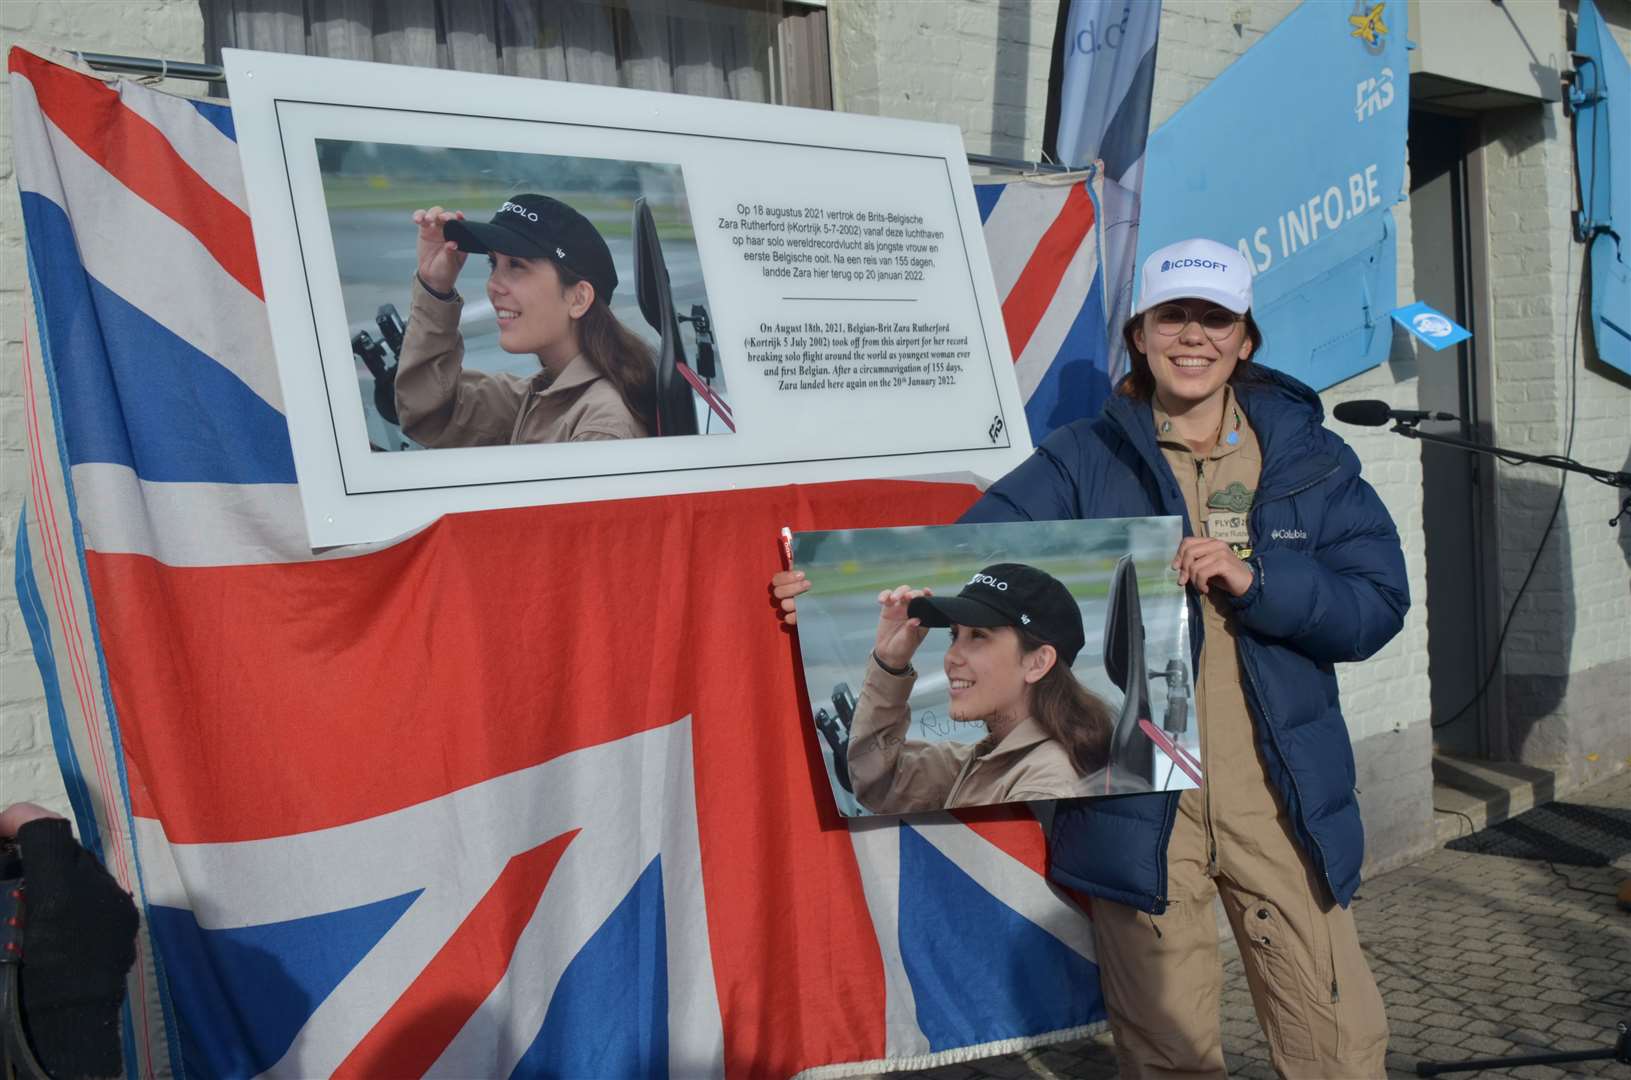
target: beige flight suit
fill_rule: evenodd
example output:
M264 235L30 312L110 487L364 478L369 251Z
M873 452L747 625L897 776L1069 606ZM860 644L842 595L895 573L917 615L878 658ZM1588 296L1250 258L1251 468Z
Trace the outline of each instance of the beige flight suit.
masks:
M914 670L899 676L886 671L870 657L853 718L846 762L858 801L871 812L881 814L908 813L1018 801L1045 801L1081 794L1084 788L1066 750L1033 719L1024 719L1000 740L990 733L976 743L914 741L905 738L912 719L909 697L917 677Z
M416 276L411 286L411 307L395 383L395 400L403 432L428 448L593 441L647 437L645 425L632 413L613 384L579 354L552 380L545 371L530 378L464 369L464 342L458 326L463 299L444 300L430 294Z
M1182 794L1167 854L1169 907L1159 917L1098 898L1093 903L1098 962L1123 1077L1225 1077L1220 1030L1221 971L1211 899L1220 895L1242 955L1253 1002L1279 1074L1294 1078L1382 1077L1388 1031L1380 995L1360 948L1351 913L1335 903L1299 844L1260 759L1244 694L1234 621L1224 593L1200 597L1205 637L1195 685L1205 786ZM1262 463L1259 443L1230 392L1215 449L1199 457L1171 431L1159 405L1154 412L1160 446L1182 489L1194 534L1228 539L1246 558L1245 512L1257 486Z

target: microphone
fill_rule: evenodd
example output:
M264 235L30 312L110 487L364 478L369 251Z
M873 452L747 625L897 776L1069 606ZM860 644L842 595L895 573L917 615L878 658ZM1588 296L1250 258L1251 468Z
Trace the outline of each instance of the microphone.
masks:
M1332 411L1334 418L1342 422L1362 426L1383 426L1390 422L1413 423L1424 421L1458 421L1458 417L1445 412L1410 410L1395 410L1381 400L1356 400L1337 404Z

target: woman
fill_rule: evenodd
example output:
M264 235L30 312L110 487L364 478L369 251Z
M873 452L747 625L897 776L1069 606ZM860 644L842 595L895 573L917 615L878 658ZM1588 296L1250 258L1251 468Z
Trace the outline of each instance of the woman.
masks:
M1105 765L1112 722L1107 705L1079 684L1069 667L1085 641L1079 609L1068 589L1047 573L1024 564L1000 563L979 570L955 598L944 599L904 586L881 593L876 641L857 701L846 758L857 800L874 813L904 813L1007 802L1058 799L1084 792L1083 778ZM943 663L949 686L951 719L985 724L987 736L976 743L906 741L912 717L908 699L917 677L910 661L931 627L951 627L952 641Z
M618 322L607 305L618 280L607 244L587 218L562 202L540 194L521 194L504 203L488 224L464 222L463 214L436 207L413 212L418 231L418 267L395 386L396 403L403 433L431 448L639 438L655 431L655 376L651 350ZM486 289L499 325L499 346L509 353L536 353L541 371L531 378L464 370L459 318L463 301L454 288L457 277L469 253L487 253L490 269Z
M1182 513L1189 527L1172 564L1190 594L1205 787L1196 792L1060 804L1051 831L1051 876L1091 894L1101 976L1123 1076L1224 1076L1219 1009L1221 978L1210 899L1220 894L1243 958L1256 1010L1280 1074L1293 1077L1382 1076L1387 1034L1382 1004L1346 908L1358 885L1363 843L1352 752L1338 702L1334 664L1369 657L1399 631L1409 602L1403 557L1394 525L1345 443L1323 427L1320 400L1301 382L1250 362L1263 339L1251 316L1251 273L1234 248L1192 239L1158 250L1143 263L1140 305L1124 330L1132 367L1099 417L1057 430L1028 461L988 489L963 520L1003 521ZM785 610L807 583L787 572L773 584Z

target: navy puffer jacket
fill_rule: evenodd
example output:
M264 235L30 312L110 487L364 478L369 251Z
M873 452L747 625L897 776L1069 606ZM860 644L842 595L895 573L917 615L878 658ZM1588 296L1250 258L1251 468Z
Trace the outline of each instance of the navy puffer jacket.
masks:
M1266 769L1305 849L1337 902L1346 906L1359 884L1364 842L1351 744L1340 708L1334 663L1368 658L1399 631L1409 602L1404 560L1394 523L1373 489L1361 478L1358 458L1340 438L1322 426L1323 410L1315 392L1289 376L1262 367L1236 385L1237 398L1259 439L1264 465L1249 517L1254 584L1234 601L1246 699ZM973 522L1168 515L1188 518L1178 483L1158 447L1150 404L1117 394L1095 420L1075 422L1051 434L1028 460L990 488L962 519ZM1178 807L1175 793L1059 802L1051 829L1051 877L1091 894L1160 914L1167 902L1166 846ZM1201 647L1198 602L1190 592L1194 660Z

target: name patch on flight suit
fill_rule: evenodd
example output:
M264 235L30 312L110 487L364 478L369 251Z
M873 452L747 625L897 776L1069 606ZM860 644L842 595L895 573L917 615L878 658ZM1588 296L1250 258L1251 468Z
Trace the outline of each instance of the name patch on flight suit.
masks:
M1221 490L1213 493L1207 501L1206 531L1209 538L1220 539L1227 543L1238 558L1249 558L1253 550L1248 523L1248 515L1255 493L1237 480Z

